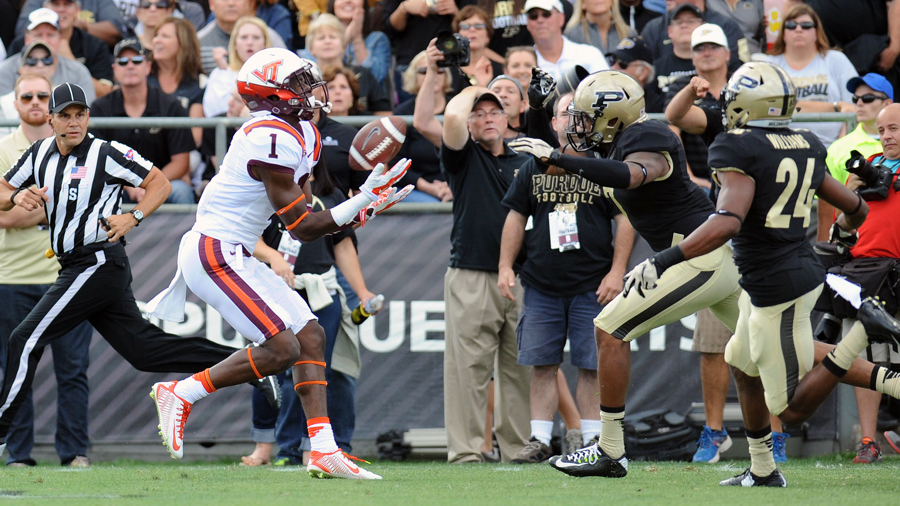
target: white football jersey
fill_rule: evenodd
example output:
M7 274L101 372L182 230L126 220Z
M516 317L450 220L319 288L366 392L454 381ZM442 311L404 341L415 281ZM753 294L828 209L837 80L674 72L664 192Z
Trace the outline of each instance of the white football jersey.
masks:
M255 165L257 170L291 171L295 183L301 186L306 182L321 153L321 139L318 130L310 121L300 121L300 133L286 122L271 114L248 121L237 131L217 173L204 190L198 206L196 221L193 230L227 243L242 244L252 252L270 217L275 211L268 198L263 182L252 175L248 166Z

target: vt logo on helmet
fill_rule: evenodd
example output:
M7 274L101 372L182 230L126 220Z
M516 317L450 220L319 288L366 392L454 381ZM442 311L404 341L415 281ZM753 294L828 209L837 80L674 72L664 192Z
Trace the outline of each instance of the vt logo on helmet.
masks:
M302 120L312 120L316 108L329 112L332 105L328 101L328 92L317 65L312 61L301 58L292 52L282 48L268 48L253 55L245 62L238 74L237 82L238 90L243 100L252 113L298 116ZM317 92L323 100L316 97Z
M634 78L620 71L614 70L604 70L587 76L576 88L574 97L569 107L569 121L566 132L570 144L578 151L584 151L612 143L616 136L631 124L646 119L643 88Z
M770 62L750 62L741 66L730 78L721 95L722 105L723 124L727 130L749 126L772 128L782 128L790 124L797 102L796 89L789 75L780 67Z

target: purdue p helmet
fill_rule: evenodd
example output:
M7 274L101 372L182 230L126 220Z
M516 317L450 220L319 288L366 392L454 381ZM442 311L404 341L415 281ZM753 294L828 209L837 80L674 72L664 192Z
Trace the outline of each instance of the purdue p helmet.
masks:
M646 118L643 87L632 76L616 70L606 70L591 74L581 81L575 91L574 97L569 107L569 121L566 132L570 143L577 151L584 151L599 145L611 143L620 132L630 125Z
M749 126L772 128L786 127L790 123L797 104L796 89L789 75L780 67L770 62L750 62L743 65L732 75L722 93L722 106L723 124L727 130Z
M311 120L316 109L330 110L327 89L317 66L314 62L301 58L291 51L281 48L268 48L252 55L243 65L238 73L237 84L239 93L252 113L271 113L281 115L297 115L303 120ZM317 88L322 88L324 95L324 101L320 101L314 97L313 92Z

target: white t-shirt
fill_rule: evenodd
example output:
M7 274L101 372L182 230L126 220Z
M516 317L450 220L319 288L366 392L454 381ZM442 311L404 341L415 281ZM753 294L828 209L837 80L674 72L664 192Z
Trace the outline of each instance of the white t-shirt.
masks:
M321 153L321 140L318 130L311 122L301 120L299 132L283 120L272 115L266 115L248 121L236 133L220 167L219 171L204 190L198 205L196 222L192 230L230 244L242 244L249 252L253 252L258 238L266 227L270 216L275 212L268 198L265 186L247 168L254 164L261 170L272 170L291 173L295 183L302 186L308 178Z
M551 74L558 83L563 75L576 65L580 65L592 73L609 68L606 58L598 48L589 45L576 43L563 36L563 48L559 59L556 63L549 62L542 56L536 45L535 50L537 54L537 66L543 70Z
M213 117L228 111L228 101L231 96L233 91L237 89L237 72L230 69L223 69L216 67L209 75L203 97L203 103L204 115L207 117Z
M766 56L765 59L782 67L791 77L793 82L797 89L797 98L801 101L805 100L832 103L836 101L852 102L852 93L846 89L846 83L853 77L859 76L853 65L843 53L837 51L829 50L824 58L819 54L804 68L800 70L792 69L787 63L784 55L772 56ZM840 133L843 123L837 122L805 123L794 123L794 127L807 129L815 133L826 147L836 140Z

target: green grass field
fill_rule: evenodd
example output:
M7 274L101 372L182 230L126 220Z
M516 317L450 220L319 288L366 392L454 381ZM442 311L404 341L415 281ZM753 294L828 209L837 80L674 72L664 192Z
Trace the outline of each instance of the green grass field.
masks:
M684 463L633 463L626 479L570 478L546 466L482 465L450 465L435 462L373 463L368 468L384 476L384 481L313 480L300 468L246 468L231 464L196 465L175 463L157 464L122 461L79 470L47 464L33 468L7 468L0 475L0 501L12 504L69 505L137 505L204 504L215 505L314 504L322 505L437 504L538 504L543 505L598 504L686 504L697 505L724 504L728 506L775 504L791 505L864 504L898 504L900 500L900 457L887 457L880 465L868 466L850 464L851 454L811 459L794 459L782 468L790 486L786 489L750 489L718 487L718 480L740 473L749 462L735 461L701 466Z

